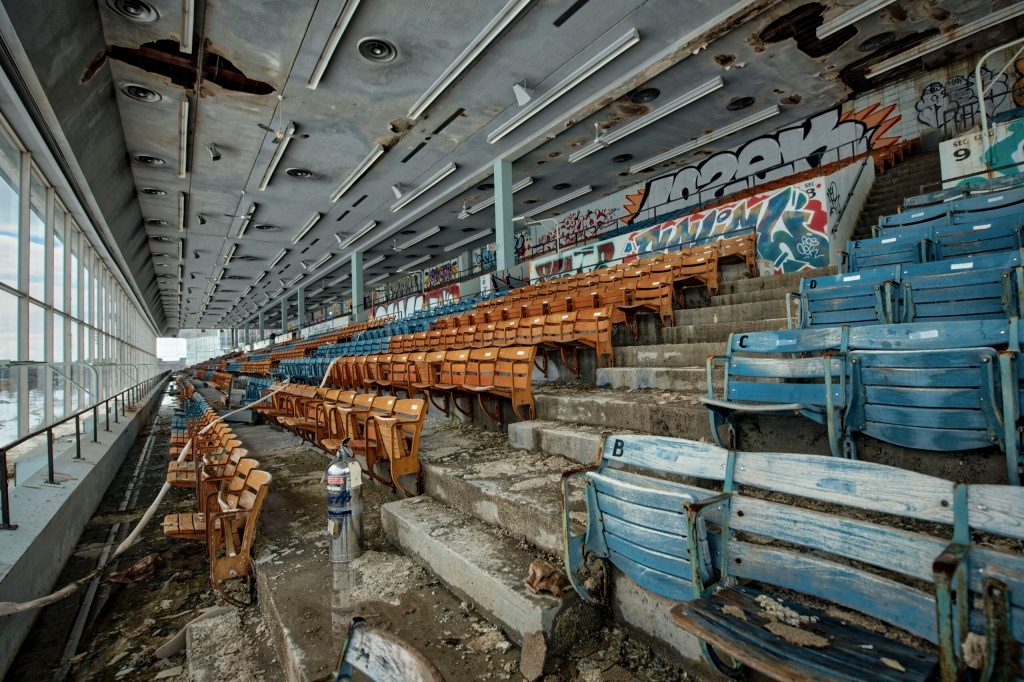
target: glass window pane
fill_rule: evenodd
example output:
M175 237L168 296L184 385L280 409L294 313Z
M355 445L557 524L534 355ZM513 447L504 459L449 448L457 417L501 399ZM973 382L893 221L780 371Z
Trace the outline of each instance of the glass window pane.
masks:
M13 287L18 287L18 213L19 195L18 191L20 172L20 154L15 146L5 133L0 129L0 281Z
M53 230L54 230L53 265L53 304L56 310L64 310L64 259L65 255L64 240L64 213L58 206L55 212Z
M0 291L0 359L11 360L17 359L17 299L14 295Z
M44 325L45 309L40 306L33 304L29 304L29 360L36 361L45 361L44 344L44 339L45 329Z
M90 296L93 286L88 265L89 261L85 260L85 264L83 268L83 310L81 319L87 323L91 321L90 314Z
M68 231L69 247L71 251L70 278L70 289L71 301L70 312L72 316L77 318L79 314L78 308L79 290L78 275L79 277L78 256L78 245L80 236L77 230L73 225Z
M42 180L34 170L31 177L30 241L29 269L30 295L38 300L44 300L45 283L45 227L46 205L46 188Z

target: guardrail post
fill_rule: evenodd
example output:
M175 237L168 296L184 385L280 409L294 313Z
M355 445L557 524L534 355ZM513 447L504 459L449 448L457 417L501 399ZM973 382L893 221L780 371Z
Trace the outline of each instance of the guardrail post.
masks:
M10 522L10 507L8 486L9 482L7 467L7 453L5 449L0 448L0 530L15 530L18 526Z
M82 459L81 452L80 425L80 415L76 414L75 419L75 427L76 449L75 459Z
M116 393L113 398L114 402L114 408L113 412L115 425L119 423L119 409L118 396Z
M48 478L47 482L52 485L55 485L54 470L53 436L52 428L48 428L46 432L47 440L47 456Z
M93 442L98 444L98 405L94 405L93 410Z
M104 402L105 412L105 429L108 433L110 430L110 412L109 399Z

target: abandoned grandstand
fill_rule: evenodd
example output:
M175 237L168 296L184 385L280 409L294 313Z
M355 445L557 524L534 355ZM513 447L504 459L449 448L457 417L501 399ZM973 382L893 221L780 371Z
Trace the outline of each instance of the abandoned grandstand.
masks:
M0 677L12 680L583 680L1024 680L1024 0L427 0L3 0L0 20Z

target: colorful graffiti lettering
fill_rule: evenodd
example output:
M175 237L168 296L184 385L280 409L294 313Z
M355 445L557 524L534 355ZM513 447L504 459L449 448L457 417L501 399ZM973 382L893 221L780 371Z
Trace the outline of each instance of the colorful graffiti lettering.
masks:
M920 98L915 105L918 121L929 127L939 129L944 136L955 135L972 127L978 122L979 109L975 76L973 72L966 74L956 74L945 82L931 82L923 88ZM990 115L997 112L1008 100L1009 87L1007 74L1001 73L993 80L994 71L982 66L982 79L983 87L990 88L985 95L987 111Z
M660 213L706 204L756 185L780 179L895 143L900 138L885 135L901 118L895 111L896 104L885 107L875 104L864 109L841 114L839 105L796 124L754 139L734 149L714 154L699 164L685 167L671 174L656 178L646 183L638 213L657 207Z
M476 271L480 272L484 272L493 268L496 266L496 253L494 248L489 246L478 250L473 253L473 266ZM525 233L521 233L517 235L516 248L518 257L519 242L518 237Z
M439 264L423 272L423 291L437 288L454 281L459 278L460 274L457 258L452 260Z
M618 208L597 208L582 210L574 210L562 216L558 223L558 234L559 244L562 248L580 244L593 239L601 228L615 221Z
M449 284L426 292L370 308L370 316L377 317L388 315L394 315L401 318L411 315L418 311L460 299L461 293L461 284Z
M392 300L408 296L412 294L420 292L422 283L421 278L418 273L413 273L387 283L387 299Z
M794 272L804 269L828 266L829 261L828 206L818 194L823 193L824 181L820 178L794 186L789 186L655 225L599 243L570 250L548 259L533 261L531 277L546 280L570 273L585 272L603 267L610 262L630 262L653 252L673 249L689 243L699 243L727 237L752 229L758 234L758 255L763 275Z

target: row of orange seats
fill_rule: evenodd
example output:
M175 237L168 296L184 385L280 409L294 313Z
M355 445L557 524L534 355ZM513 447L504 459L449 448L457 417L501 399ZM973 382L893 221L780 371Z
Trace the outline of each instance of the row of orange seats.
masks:
M595 350L599 367L610 367L614 365L612 342L612 327L616 312L610 305L605 307L525 317L497 322L475 323L418 333L392 336L389 345L390 351L404 353L427 351L537 345L541 351L549 349L561 352L564 363L579 376L579 349L586 348ZM540 369L546 373L546 367L542 365Z
M268 390L283 389L273 397L273 403L254 407L267 418L332 455L344 444L357 456L364 459L367 472L378 481L409 496L420 494L422 486L418 455L421 434L427 411L425 399L380 395L349 390L298 385L272 384Z

